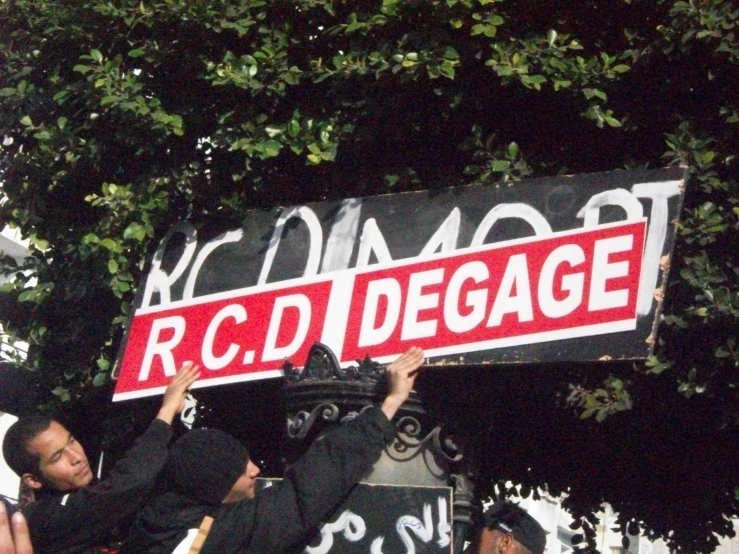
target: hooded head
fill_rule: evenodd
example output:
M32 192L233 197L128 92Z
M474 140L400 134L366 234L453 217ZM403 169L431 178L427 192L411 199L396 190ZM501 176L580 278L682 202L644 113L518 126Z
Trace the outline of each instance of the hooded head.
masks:
M171 448L165 471L165 477L171 486L184 495L205 504L215 506L224 502L235 485L248 471L250 464L248 451L236 438L225 432L215 429L196 429L185 434L176 441Z

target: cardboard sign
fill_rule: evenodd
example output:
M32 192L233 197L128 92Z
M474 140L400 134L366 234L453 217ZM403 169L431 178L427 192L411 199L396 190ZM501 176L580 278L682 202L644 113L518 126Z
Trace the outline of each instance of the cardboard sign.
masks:
M675 228L684 188L683 169L675 168L648 172L619 172L527 181L505 188L475 186L326 202L291 208L249 212L241 229L195 228L180 222L162 239L139 297L117 365L115 401L160 393L184 360L194 360L205 371L196 387L280 376L285 359L302 366L312 344L318 340L332 348L343 366L369 355L378 362L390 361L413 344L422 347L433 364L450 365L501 362L568 361L645 357L650 355Z
M448 487L402 486L359 483L320 528L319 533L308 541L304 554L339 554L401 553L451 554L452 550L452 489ZM270 486L279 486L280 479L260 479L257 484L262 490Z

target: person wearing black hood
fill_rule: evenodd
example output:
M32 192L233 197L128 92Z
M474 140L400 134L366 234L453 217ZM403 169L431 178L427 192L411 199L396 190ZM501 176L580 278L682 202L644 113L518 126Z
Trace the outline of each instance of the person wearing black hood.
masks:
M369 470L395 436L395 430L390 421L409 395L424 357L422 349L413 347L388 366L389 392L381 406L369 409L315 441L304 455L288 468L281 483L257 492L255 486L259 469L250 459L247 451L233 436L216 429L198 429L185 434L173 444L162 478L166 490L154 499L139 513L131 535L125 542L120 554L177 554L198 551L202 554L250 553L257 554L275 554L294 551L297 545L308 539L311 532Z

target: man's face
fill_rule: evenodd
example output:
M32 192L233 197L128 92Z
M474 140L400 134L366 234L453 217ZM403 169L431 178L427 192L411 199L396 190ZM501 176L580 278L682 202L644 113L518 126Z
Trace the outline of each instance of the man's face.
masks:
M255 495L256 485L256 479L260 472L259 468L250 459L246 465L244 473L240 476L231 489L223 503L232 503L240 501L244 499L253 499Z
M513 536L509 534L503 533L501 531L484 528L468 551L472 554L522 554L528 551L514 540Z
M74 491L90 483L94 478L82 445L72 436L70 432L56 421L52 421L49 427L40 433L27 444L28 451L35 454L39 457L39 466L40 476L33 476L25 475L24 480L33 488L38 489L45 485L62 492Z

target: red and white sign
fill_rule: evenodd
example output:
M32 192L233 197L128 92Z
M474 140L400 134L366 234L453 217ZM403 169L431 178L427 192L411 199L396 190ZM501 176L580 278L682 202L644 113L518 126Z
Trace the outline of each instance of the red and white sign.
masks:
M350 365L367 355L378 361L390 361L412 345L419 345L431 357L633 330L636 326L638 293L646 231L646 219L630 221L484 245L431 256L289 280L139 309L132 320L113 400L120 400L160 394L183 361L191 360L201 366L202 376L195 388L279 376L286 358L302 366L313 342L320 341L332 348L342 365Z

